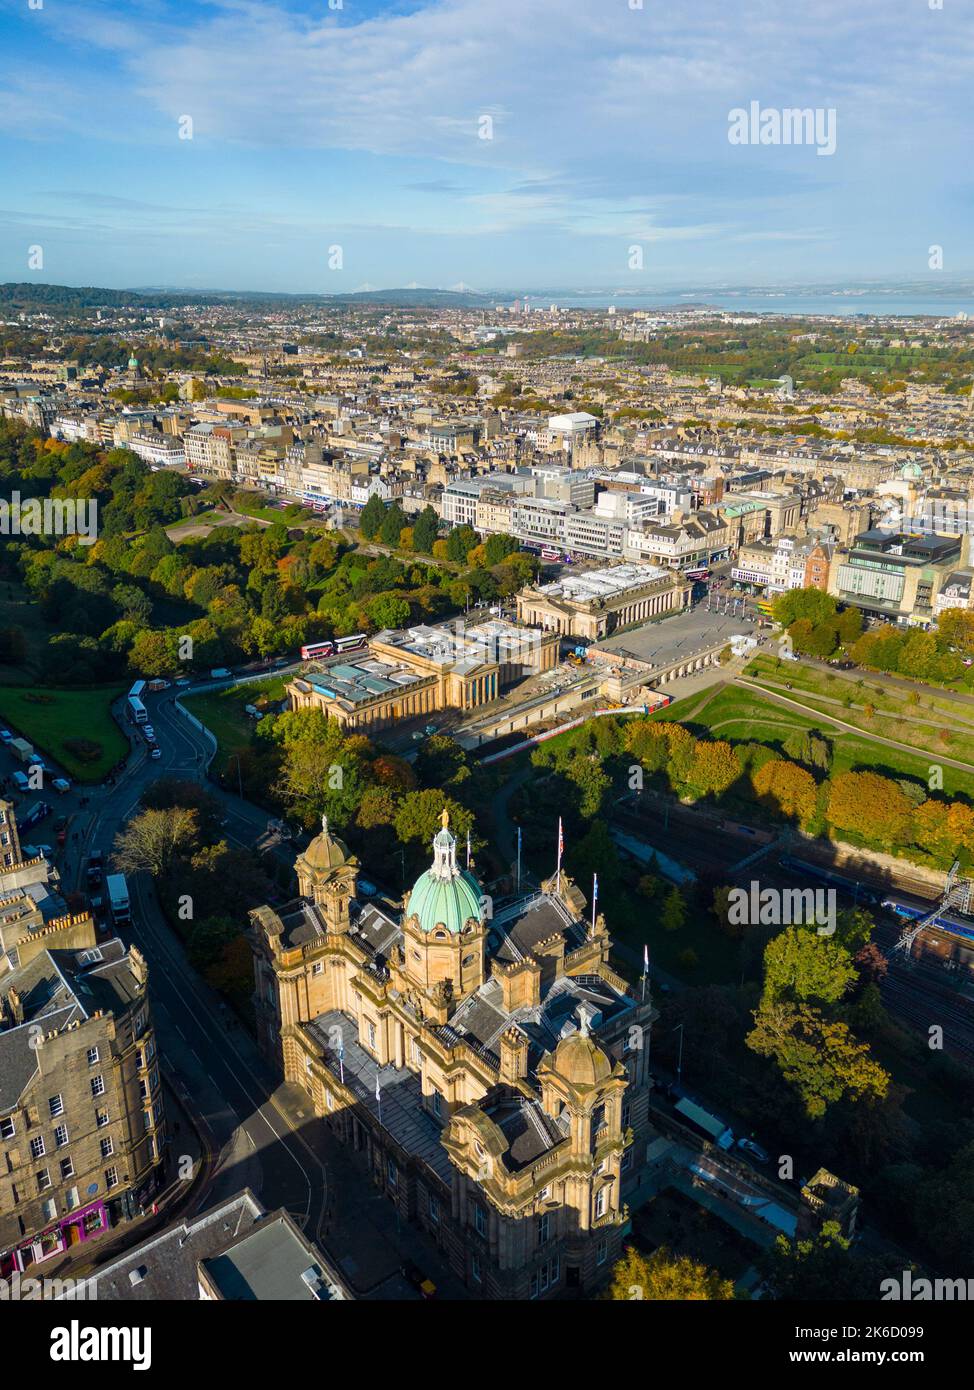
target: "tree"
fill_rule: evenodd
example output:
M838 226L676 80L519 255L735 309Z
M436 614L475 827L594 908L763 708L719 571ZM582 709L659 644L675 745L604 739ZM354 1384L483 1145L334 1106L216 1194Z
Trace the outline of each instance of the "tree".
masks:
M808 771L794 763L781 759L772 759L757 770L751 780L755 794L759 801L768 806L779 816L806 824L815 813L817 801L817 787L814 779Z
M795 1089L809 1118L820 1119L830 1106L846 1097L854 1100L870 1096L880 1099L886 1095L891 1078L871 1057L868 1046L857 1041L844 1022L831 1020L809 1005L763 1001L754 1015L755 1027L746 1037L747 1046L760 1055L773 1059L786 1082Z
M686 916L686 903L678 887L674 885L670 889L664 900L660 916L661 926L668 932L679 930L684 924Z
M775 621L789 628L799 619L808 619L813 626L833 618L838 610L835 598L824 591L813 587L789 590L773 601L773 614Z
M399 546L401 533L406 525L406 517L399 502L395 501L386 511L379 530L379 537L384 544L394 547Z
M757 1257L757 1264L772 1297L780 1301L872 1301L878 1297L884 1270L882 1262L871 1256L852 1251L837 1222L825 1222L820 1231L807 1238L801 1239L779 1235L774 1244Z
M827 807L827 819L837 829L853 832L868 843L889 847L911 843L913 809L901 790L894 781L871 771L841 773L832 780Z
M417 519L413 529L413 547L416 551L428 554L432 553L433 545L437 538L438 526L438 517L432 506L427 505Z
M698 740L695 747L687 781L692 790L701 795L709 794L718 796L729 789L740 776L741 769L730 744L721 740Z
M800 1002L836 1003L844 997L856 978L856 971L848 951L832 938L820 936L806 927L790 926L769 942L765 949L764 999L772 1003L784 999Z
M733 1282L724 1278L717 1272L685 1255L675 1256L665 1247L660 1247L647 1257L628 1246L623 1256L613 1267L611 1283L608 1290L608 1298L613 1301L705 1301L728 1300L735 1298Z
M145 869L158 879L165 879L178 855L199 839L199 825L197 811L177 806L164 809L148 809L135 816L119 834L115 842L113 856L116 867L121 873L134 873Z
M478 543L479 538L475 530L468 525L461 525L453 528L448 535L446 543L446 558L456 563L465 564L467 560L467 555Z
M359 519L359 532L367 540L374 540L378 534L385 517L385 506L377 494L372 494L365 505Z

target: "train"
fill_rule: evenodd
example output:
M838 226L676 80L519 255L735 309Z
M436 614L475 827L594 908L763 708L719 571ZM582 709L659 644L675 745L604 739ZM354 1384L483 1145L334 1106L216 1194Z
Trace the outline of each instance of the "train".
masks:
M939 913L927 926L974 943L974 919L962 917L952 912L946 911ZM928 917L931 907L921 907L894 899L884 899L881 906L898 916L914 921Z
M851 894L859 903L876 905L879 900L876 894L856 881L833 870L788 856L782 856L778 862L782 867L824 882L837 890Z

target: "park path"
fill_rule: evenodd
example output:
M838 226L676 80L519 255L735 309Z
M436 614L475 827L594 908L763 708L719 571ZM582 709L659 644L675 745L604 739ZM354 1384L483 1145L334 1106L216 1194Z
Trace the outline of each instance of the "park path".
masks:
M794 710L807 718L811 714L856 736L916 756L929 757L933 763L946 765L963 772L974 774L974 766L961 760L919 749L912 745L867 732L858 727L829 714L813 710L788 696L776 694L744 676L736 678L735 683L746 689L757 691L772 702Z

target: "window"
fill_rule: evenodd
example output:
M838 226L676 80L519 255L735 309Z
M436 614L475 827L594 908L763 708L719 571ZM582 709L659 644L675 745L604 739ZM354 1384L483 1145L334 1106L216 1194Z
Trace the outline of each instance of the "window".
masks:
M325 1100L327 1111L334 1111L334 1097L331 1091L326 1089L325 1094Z
M605 1263L607 1259L608 1249L608 1243L605 1238L599 1242L597 1249L597 1264L601 1265Z
M105 1089L103 1076L100 1074L92 1078L90 1085L91 1087L91 1093L94 1098L104 1094Z
M631 1103L627 1101L623 1103L621 1113L621 1125L623 1130L627 1129L630 1125L631 1109Z
M595 1214L596 1218L602 1217L606 1213L608 1186L607 1185L600 1188L596 1194L595 1203Z
M545 1201L550 1199L551 1191L550 1185L547 1185L541 1189L538 1195L539 1200Z
M135 1051L134 1056L137 1070L142 1070L145 1064L142 1048L140 1048Z
M16 1131L15 1122L12 1116L0 1119L0 1138L7 1139L14 1138Z
M540 1246L546 1244L549 1238L549 1218L547 1214L543 1214L538 1218L537 1225L537 1244Z
M51 1187L51 1183L50 1174L48 1169L44 1169L37 1172L36 1177L38 1192L42 1193Z
M324 970L323 962L317 962L313 964L312 970L312 974L316 976L322 974Z
M143 1112L144 1130L148 1130L152 1127L154 1122L153 1111L151 1107L150 1107Z
M106 1158L112 1155L114 1150L113 1139L109 1137L102 1140L100 1145L102 1158Z
M97 1127L103 1127L109 1123L109 1112L106 1110L96 1110L96 1123Z
M62 1160L60 1164L61 1180L66 1180L74 1175L73 1160L69 1157Z
M45 1222L54 1221L57 1216L57 1211L56 1202L52 1199L48 1199L43 1202L42 1207Z
M476 1283L481 1283L481 1269L480 1260L477 1255L472 1255L471 1260L471 1277Z
M55 1126L54 1135L56 1147L64 1147L69 1141L68 1127L64 1125Z
M440 1217L440 1206L438 1198L432 1193L429 1193L428 1200L428 1207L430 1219L434 1224L438 1224Z
M430 1101L432 1113L439 1119L442 1113L442 1099L440 1093L435 1089L431 1092Z
M477 1233L483 1237L487 1237L487 1223L486 1214L483 1208L479 1205L474 1208L474 1222Z
M368 1044L370 1048L374 1049L376 1045L376 1029L375 1024L371 1022L367 1022L367 1030Z
M105 1170L106 1187L110 1189L118 1184L117 1170L114 1166Z
M142 1077L139 1082L140 1098L143 1100L147 1099L149 1092L148 1082ZM310 1058L308 1061L308 1069L310 1072Z
M49 1098L49 1107L51 1119L60 1116L63 1112L64 1108L61 1093Z
M11 969L17 969L20 963L19 952L19 948L12 947L7 950L7 959ZM5 859L9 859L11 856L5 856Z
M396 1188L398 1183L398 1172L395 1163L390 1158L387 1162L387 1177L390 1188Z
M79 1191L77 1187L73 1187L68 1189L65 1195L65 1205L67 1210L74 1210L79 1204Z
M97 1046L87 1049L87 1062L89 1066L98 1064L99 1058L99 1050Z
M30 1140L30 1148L31 1156L35 1158L42 1157L45 1153L45 1145L43 1136L36 1136Z
M624 1153L621 1160L620 1169L623 1173L627 1171L631 1168L632 1154L631 1149L627 1149Z
M550 1288L556 1286L560 1278L560 1262L558 1257L554 1257L543 1264L532 1274L530 1288L530 1298L535 1298L544 1293Z

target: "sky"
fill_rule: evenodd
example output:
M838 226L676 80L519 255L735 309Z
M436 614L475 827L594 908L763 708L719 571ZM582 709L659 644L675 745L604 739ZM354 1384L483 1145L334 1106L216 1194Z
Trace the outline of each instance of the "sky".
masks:
M971 134L974 31L971 0L865 0L303 0L0 0L0 279L126 288L157 286L327 293L410 285L502 290L820 283L889 279L925 282L974 274ZM776 113L793 107L820 111L818 143L731 143L732 113L754 104L771 136Z

